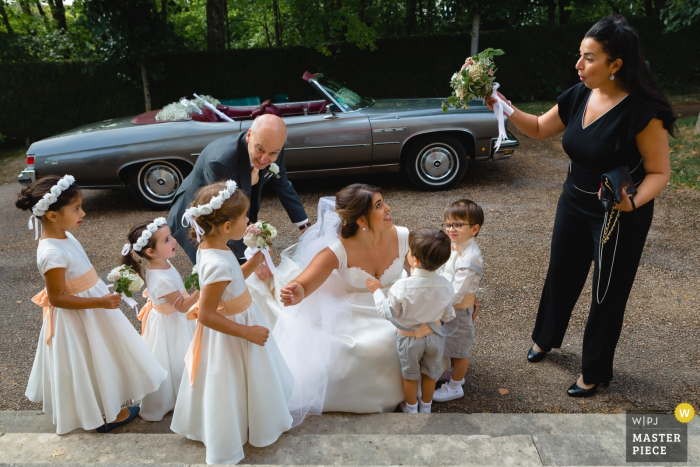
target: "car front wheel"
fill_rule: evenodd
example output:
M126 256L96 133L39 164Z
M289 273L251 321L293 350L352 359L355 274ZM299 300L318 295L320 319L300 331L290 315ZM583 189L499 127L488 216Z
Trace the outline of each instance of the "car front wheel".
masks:
M171 162L163 160L151 161L131 169L130 176L130 183L131 189L134 195L149 208L155 210L164 210L168 208L170 204L186 175L179 167Z
M405 167L407 174L412 183L421 189L434 191L448 189L457 184L463 177L467 169L467 157L465 149L456 138L448 136L434 136L430 137L424 137L414 142L408 149Z

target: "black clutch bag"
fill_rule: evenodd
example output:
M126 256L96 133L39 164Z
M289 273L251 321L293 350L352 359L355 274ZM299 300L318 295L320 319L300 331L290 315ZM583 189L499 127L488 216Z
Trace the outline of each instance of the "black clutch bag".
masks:
M602 243L606 243L615 227L618 220L620 211L616 209L618 204L622 202L622 191L625 190L632 204L636 219L638 224L641 225L633 198L637 191L636 187L628 167L625 165L602 175L601 180L601 195L600 200L607 214L607 221L602 239Z

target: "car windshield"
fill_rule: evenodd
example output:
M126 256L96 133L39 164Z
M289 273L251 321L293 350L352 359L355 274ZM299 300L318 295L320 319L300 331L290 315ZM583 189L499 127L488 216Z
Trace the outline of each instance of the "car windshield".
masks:
M371 106L374 102L374 100L362 97L353 91L342 85L319 74L315 79L318 84L323 87L328 94L347 112L362 109Z

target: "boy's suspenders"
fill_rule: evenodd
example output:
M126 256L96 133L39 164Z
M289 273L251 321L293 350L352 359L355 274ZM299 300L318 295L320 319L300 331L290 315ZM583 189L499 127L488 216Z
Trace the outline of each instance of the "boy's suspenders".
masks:
M472 270L477 273L481 277L483 277L483 269L477 265L473 263L469 262L465 262L458 264L453 275L450 283L452 284L455 279L457 271L468 269Z
M383 306L386 319L391 323L397 328L405 332L413 332L417 331L420 327L420 325L414 328L405 327L399 324L393 317L390 310L389 305L388 299L385 298L383 301ZM442 328L438 326L434 321L429 323L425 323L437 334L444 337L446 336Z

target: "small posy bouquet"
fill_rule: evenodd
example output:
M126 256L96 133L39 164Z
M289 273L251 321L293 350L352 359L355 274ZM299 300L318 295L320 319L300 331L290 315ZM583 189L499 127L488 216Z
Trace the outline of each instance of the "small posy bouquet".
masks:
M197 290L200 290L200 287L198 273L198 266L199 265L195 264L192 270L191 275L184 279L184 284L186 289L190 289L193 285Z
M122 299L130 306L136 308L137 304L133 297L132 293L140 290L144 285L143 279L133 270L131 266L126 265L122 265L111 270L107 277L109 281L114 282L113 286L116 293L122 293Z
M442 103L443 112L447 112L448 105L458 109L465 109L469 107L468 102L474 99L481 99L489 97L493 94L496 67L492 57L503 55L505 53L500 49L487 48L476 56L472 57L468 57L465 63L460 70L453 75L450 81L450 85L453 90L452 94L447 100Z
M257 222L248 226L245 232L243 239L244 244L248 247L245 252L246 259L252 258L258 251L262 251L269 269L274 273L275 267L269 253L269 248L272 244L271 240L277 236L277 230L267 221Z

